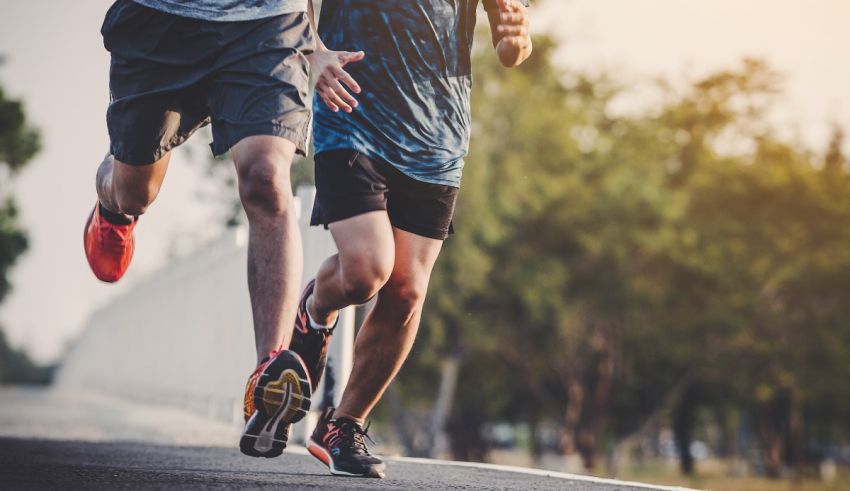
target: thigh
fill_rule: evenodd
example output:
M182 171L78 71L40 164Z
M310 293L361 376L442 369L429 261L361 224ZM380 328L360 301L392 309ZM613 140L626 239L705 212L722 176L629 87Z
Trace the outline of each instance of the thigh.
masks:
M388 168L386 172L389 177L389 191L387 195L387 210L393 226L401 230L429 239L445 240L453 231L452 221L458 192L458 188L445 185L425 182L414 179L401 172L390 164L383 163Z
M343 275L356 271L365 273L391 271L395 260L395 247L393 230L386 212L378 210L366 213L332 223L329 227L332 235L337 246L339 259Z
M396 228L394 228L395 262L392 273L388 282L389 285L418 287L416 289L424 292L436 261L443 245L443 240L427 237Z
M309 106L309 64L305 56L313 51L315 42L306 13L291 13L243 23L241 36L228 42L217 59L209 90L208 101L212 118L213 136L213 152L218 155L224 153L235 143L248 136L267 135L284 138L292 142L299 154L306 155L310 133L311 112Z

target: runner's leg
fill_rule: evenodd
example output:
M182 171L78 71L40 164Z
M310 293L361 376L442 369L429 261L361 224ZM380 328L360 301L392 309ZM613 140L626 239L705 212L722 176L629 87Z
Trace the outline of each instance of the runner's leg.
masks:
M413 234L396 228L393 232L395 245L395 263L388 281L379 292L375 305L368 315L359 331L355 342L354 365L340 404L334 413L336 418L347 417L362 424L400 369L414 342L420 321L422 309L432 269L441 249L443 241Z
M302 246L296 218L290 180L290 169L296 146L285 138L262 135L244 138L232 147L232 151L239 182L239 193L249 221L248 266L248 284L252 307L258 363L271 352L289 345L296 309L303 262Z
M374 296L386 282L390 275L394 261L394 248L392 227L385 211L372 211L330 224L329 228L340 252L324 261L317 274L314 291L308 300L308 310L312 318L320 325L332 325L335 321L338 310L351 305L364 303Z
M158 194L164 179L172 153L168 151L164 156L154 163L146 165L131 165L118 161L111 155L107 155L97 170L96 179L96 189L100 203L109 211L134 216L138 216L144 213L149 205L154 201Z

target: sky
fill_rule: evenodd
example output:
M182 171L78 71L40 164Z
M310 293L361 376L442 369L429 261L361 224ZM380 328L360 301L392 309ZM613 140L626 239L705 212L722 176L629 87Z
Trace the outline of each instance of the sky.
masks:
M137 250L132 267L122 281L114 285L101 284L90 273L82 249L83 224L94 203L94 171L109 146L104 118L108 97L108 55L103 48L98 28L111 1L0 0L0 53L7 59L0 67L0 81L8 96L23 99L29 119L42 133L43 150L14 181L13 188L32 245L12 272L13 291L0 308L0 321L13 345L27 349L38 361L54 361L74 335L83 328L91 312L144 276L167 264L168 259L202 244L220 231L216 202L199 197L206 188L202 171L207 152L203 135L195 136L190 148L176 152L160 197L137 227ZM731 68L745 56L761 57L786 76L785 96L781 100L774 122L791 137L817 151L824 150L833 122L850 129L850 0L550 0L533 12L533 27L551 32L564 41L557 61L582 70L612 72L633 86L636 95L658 75L680 82L721 69Z

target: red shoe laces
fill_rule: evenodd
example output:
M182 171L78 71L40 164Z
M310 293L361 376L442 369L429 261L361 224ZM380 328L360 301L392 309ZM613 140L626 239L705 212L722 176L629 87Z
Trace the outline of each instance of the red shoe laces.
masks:
M125 250L128 239L130 235L130 225L125 226L112 224L109 226L103 226L99 227L99 235L102 248L109 252L120 254Z

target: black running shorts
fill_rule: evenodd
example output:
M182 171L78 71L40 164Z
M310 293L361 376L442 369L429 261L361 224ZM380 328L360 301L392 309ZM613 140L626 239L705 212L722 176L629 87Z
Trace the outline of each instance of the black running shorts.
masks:
M311 112L308 105L309 67L305 56L312 52L315 42L306 13L292 13L257 20L233 22L214 22L178 16L139 5L129 0L117 0L107 12L101 31L106 49L111 53L110 81L111 101L107 114L112 155L126 164L141 165L154 163L200 128L212 122L213 154L220 155L246 136L261 135L279 136L294 142L300 154L306 153L310 131Z
M444 241L452 231L452 221L458 189L450 186L419 181L406 175L390 164L380 159L369 158L353 150L336 150L319 153L315 158L315 176L317 192L310 225L325 225L373 211L386 211L393 227L425 237Z

